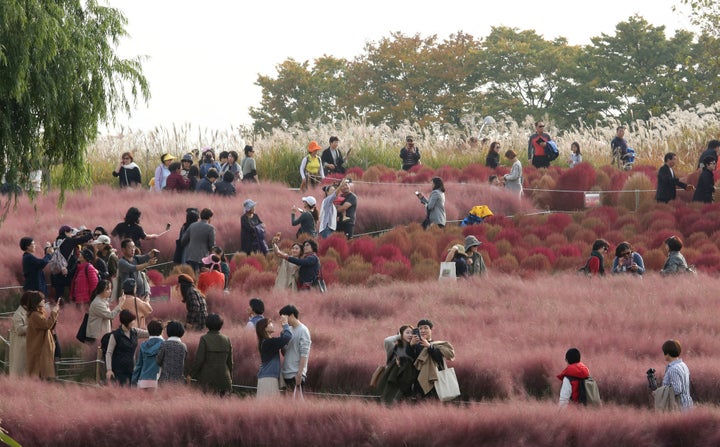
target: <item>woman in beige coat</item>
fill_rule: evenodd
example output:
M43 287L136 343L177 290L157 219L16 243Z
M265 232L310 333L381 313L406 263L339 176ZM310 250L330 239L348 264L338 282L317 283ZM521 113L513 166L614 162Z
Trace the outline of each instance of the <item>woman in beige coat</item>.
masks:
M108 280L100 280L93 294L93 299L89 309L88 323L86 333L86 338L98 340L105 334L112 331L112 321L121 312L125 297L121 296L116 307L110 311L110 304L112 293L112 283Z
M25 292L21 297L19 306L12 317L12 325L10 335L10 343L9 372L10 376L24 376L26 373L26 343L27 321L27 312L28 292Z
M124 280L122 286L122 297L123 301L120 305L123 310L129 310L135 314L137 318L137 327L141 329L147 329L147 318L153 311L149 301L151 297L147 296L143 298L135 296L136 290L136 282L134 278L129 278Z
M48 314L45 305L45 297L41 292L33 291L28 291L28 306L27 351L27 372L29 376L50 379L55 377L54 355L55 349L55 343L52 333L52 329L55 325L57 321L59 309L59 300Z

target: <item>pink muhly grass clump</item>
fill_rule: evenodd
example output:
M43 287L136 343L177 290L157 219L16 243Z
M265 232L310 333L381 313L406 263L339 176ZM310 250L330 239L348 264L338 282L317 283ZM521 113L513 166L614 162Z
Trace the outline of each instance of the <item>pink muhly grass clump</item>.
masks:
M551 270L552 264L549 259L545 254L541 253L536 253L534 254L529 254L525 257L524 257L520 263L520 267L525 270L538 271L544 271L546 272Z

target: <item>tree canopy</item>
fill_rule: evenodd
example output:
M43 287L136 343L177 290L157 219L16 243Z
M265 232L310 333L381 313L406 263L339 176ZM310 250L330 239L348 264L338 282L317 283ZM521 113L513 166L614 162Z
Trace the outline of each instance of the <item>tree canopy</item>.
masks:
M548 40L532 30L520 30L503 26L493 27L487 37L479 39L461 31L442 41L436 37L407 36L401 33L367 44L363 54L350 61L324 56L313 63L289 60L277 66L277 78L260 75L256 84L263 88L263 100L260 107L251 111L256 131L268 131L275 127L284 129L317 121L331 122L338 117L360 118L371 124L398 126L406 122L422 126L448 123L458 125L469 115L508 117L520 122L529 115L539 119L547 115L560 127L595 121L623 122L659 115L678 106L715 102L720 85L719 39L706 33L696 39L692 32L680 30L668 37L663 26L653 26L640 16L636 15L616 25L614 33L595 36L587 46L572 46L563 38Z
M3 0L0 4L0 172L4 173L6 184L15 185L26 180L29 171L60 163L64 164L59 185L63 191L68 185L87 183L86 147L96 138L99 124L112 120L119 111L130 113L131 106L140 97L149 99L149 88L142 71L140 59L121 59L115 54L119 39L126 35L126 19L119 10L99 5L95 0L60 0L51 2L38 0Z

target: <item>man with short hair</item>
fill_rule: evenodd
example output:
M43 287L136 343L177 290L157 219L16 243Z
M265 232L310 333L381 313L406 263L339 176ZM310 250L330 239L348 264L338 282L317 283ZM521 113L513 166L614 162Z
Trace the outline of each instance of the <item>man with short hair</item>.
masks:
M681 411L687 411L692 409L694 404L690 392L690 374L687 366L680 357L682 348L679 341L671 339L666 341L662 346L662 351L667 364L662 383L663 386L671 386L674 392L675 397L680 407Z
M676 189L678 188L691 191L694 190L694 186L686 184L676 177L673 169L677 162L677 155L671 152L664 155L664 165L658 170L657 178L656 201L658 202L667 203L676 198Z
M236 189L233 183L235 179L235 175L232 171L228 170L222 174L222 180L214 183L215 189L214 193L221 196L236 196Z
M340 195L343 200L342 204L336 206L338 218L337 230L343 232L348 240L352 238L354 234L354 229L356 218L357 200L357 196L351 192L350 187L351 183L349 181L344 183L339 187L340 191Z
M614 164L616 164L618 168L621 168L623 163L624 157L627 153L628 145L627 147L627 142L624 138L625 130L625 126L620 126L616 128L616 135L611 142L612 157Z
M249 305L247 311L249 319L245 329L255 329L256 323L264 318L265 305L263 301L259 298L251 298L249 301Z
M446 369L445 359L453 361L455 356L453 347L449 342L443 341L434 341L432 335L433 323L428 319L421 319L417 324L419 335L414 335L411 342L409 349L413 351L413 355L416 359L414 365L419 372L414 391L422 397L432 397L437 398L437 393L435 389L435 384L437 380L437 371Z
M157 263L157 255L158 251L154 249L143 255L135 255L135 244L132 239L126 238L121 243L122 258L118 260L118 283L122 284L126 279L131 278L135 280L136 284L136 296L143 298L149 296L150 292L146 287L146 282L141 278L140 273L148 267Z
M200 213L200 220L191 224L185 231L182 238L181 243L184 248L184 256L188 265L192 266L197 273L202 265L202 259L209 254L211 249L215 244L215 230L214 226L210 224L213 216L212 210L208 208L204 208Z
M309 329L299 320L299 310L293 305L286 305L279 311L279 315L283 315L288 316L288 322L293 337L283 350L284 358L281 373L284 380L288 388L302 387L305 382L307 374L308 359L312 342Z
M329 147L324 150L321 156L321 160L326 174L331 174L336 173L343 174L347 171L343 166L345 161L340 150L338 149L339 143L339 138L336 136L331 136L329 140Z
M529 137L528 144L528 161L529 159L534 167L539 168L546 168L550 166L550 161L545 152L545 144L552 139L550 135L544 132L545 126L544 121L537 121L535 124L535 132Z

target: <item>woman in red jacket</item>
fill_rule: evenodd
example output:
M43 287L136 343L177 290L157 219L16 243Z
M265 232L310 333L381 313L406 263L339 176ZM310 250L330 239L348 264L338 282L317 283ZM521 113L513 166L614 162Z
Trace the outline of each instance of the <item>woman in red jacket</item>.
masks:
M87 312L91 300L91 296L97 285L99 280L98 273L92 263L95 257L92 249L86 248L81 251L78 263L71 287L71 297L75 303L84 307Z

